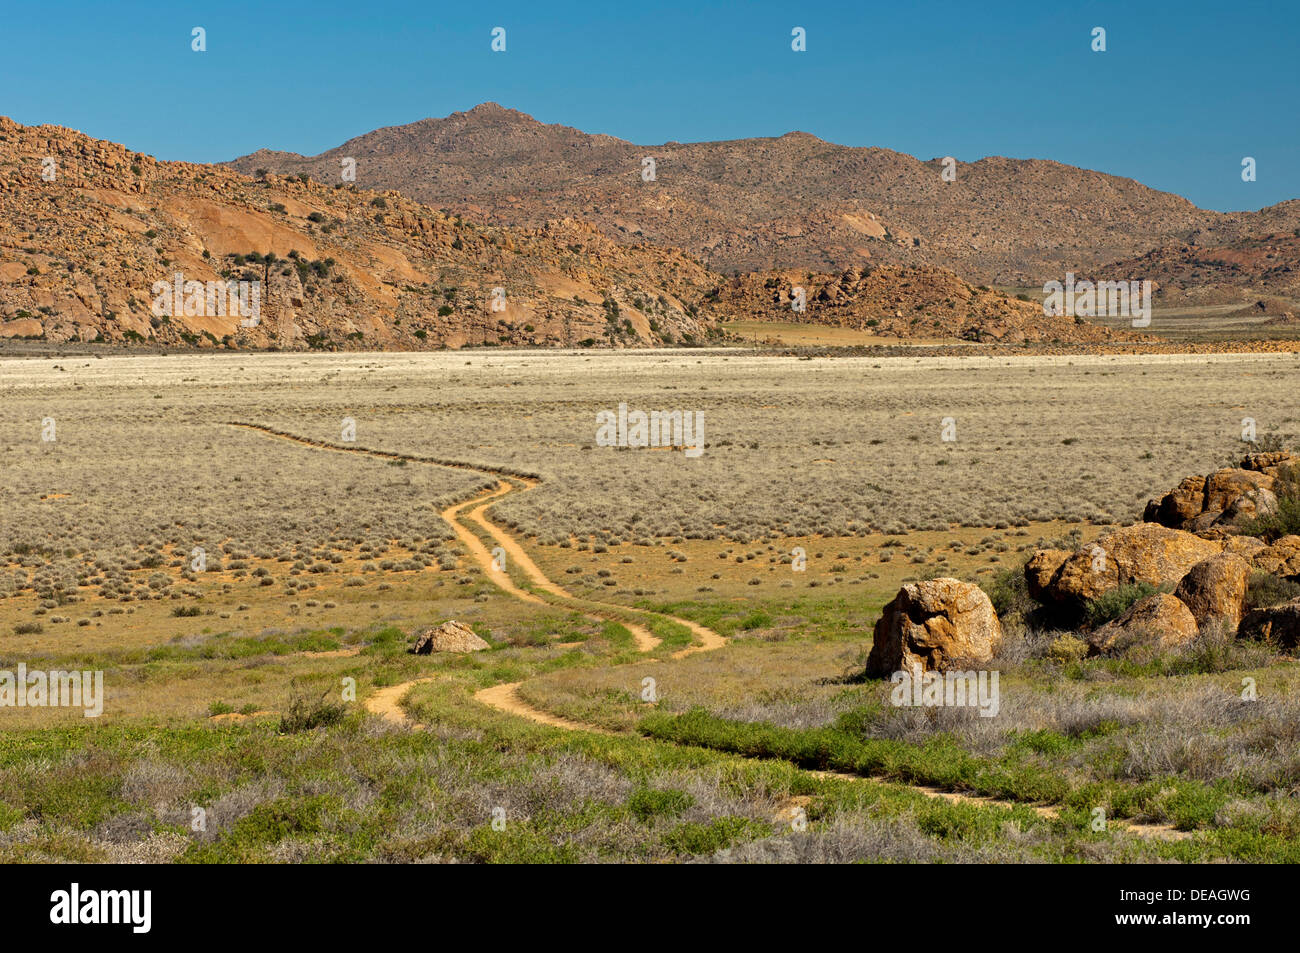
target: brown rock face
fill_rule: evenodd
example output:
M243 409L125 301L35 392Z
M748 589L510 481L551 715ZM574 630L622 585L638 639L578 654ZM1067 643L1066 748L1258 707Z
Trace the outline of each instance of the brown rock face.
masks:
M1071 554L1067 550L1049 549L1037 551L1024 566L1024 573L1029 594L1034 599L1042 600L1055 573Z
M1255 537L1240 535L1227 536L1223 541L1224 552L1239 555L1253 563L1254 556L1266 548L1266 544L1261 540Z
M1278 576L1292 578L1300 578L1300 536L1288 534L1255 554L1253 558L1253 566L1262 571Z
M1252 610L1244 616L1238 632L1238 637L1268 642L1283 649L1294 650L1300 646L1300 598L1277 606Z
M1118 586L1138 582L1145 582L1155 585L1178 582L1196 563L1222 552L1222 545L1187 532L1148 523L1142 523L1114 531L1079 549L1062 564L1048 586L1047 592L1054 600L1082 602L1093 599Z
M1099 628L1089 635L1088 640L1093 654L1119 654L1139 643L1146 644L1154 640L1163 649L1187 643L1197 635L1198 627L1191 610L1179 599L1164 593L1158 593L1139 600L1117 619Z
M885 608L875 627L873 644L867 663L867 674L883 676L918 665L922 671L945 671L963 664L987 663L1000 646L1003 638L1002 627L986 594L976 585L949 578L940 578L905 585Z
M1191 611L1199 627L1219 618L1235 632L1245 611L1250 565L1241 555L1224 554L1212 557L1197 564L1183 577L1174 593Z
M448 621L436 627L430 627L419 633L410 653L426 655L435 652L448 652L465 653L486 650L491 646L464 624L456 621Z
M251 179L223 167L165 162L60 127L25 127L0 116L0 338L41 337L51 343L99 341L119 345L228 349L418 350L475 345L640 347L719 336L706 296L722 278L675 248L615 242L589 223L569 216L519 229L443 213L398 195L341 187L337 159L330 175L313 180L268 175ZM228 278L260 287L258 322L246 325L214 285ZM154 282L173 283L177 274L207 292L179 305L169 294L159 302ZM46 156L58 164L55 182L41 179Z

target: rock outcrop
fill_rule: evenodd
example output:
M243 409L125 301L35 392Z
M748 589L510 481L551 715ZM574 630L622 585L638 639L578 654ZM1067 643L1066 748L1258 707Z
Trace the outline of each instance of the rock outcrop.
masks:
M1280 469L1298 462L1288 451L1251 452L1241 459L1239 466L1219 469L1205 476L1189 476L1163 497L1149 501L1143 515L1144 521L1209 535L1225 535L1231 533L1244 521L1275 512L1278 504L1274 489Z
M1288 534L1254 554L1252 561L1256 569L1274 575L1300 581L1300 536Z

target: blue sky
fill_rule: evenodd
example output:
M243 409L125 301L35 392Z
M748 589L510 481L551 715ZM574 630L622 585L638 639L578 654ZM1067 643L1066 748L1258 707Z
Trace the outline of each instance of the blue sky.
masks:
M489 100L556 122L645 144L776 135L798 128L839 144L885 146L926 159L950 154L966 162L988 155L1045 158L1130 177L1214 209L1254 209L1299 196L1300 152L1300 4L1286 0L1074 2L753 2L468 2L310 2L56 2L7 4L0 35L0 112L24 124L61 124L167 159L217 162L265 147L315 154L371 129L465 109ZM791 52L790 32L795 25L807 29L807 52ZM1241 182L1242 156L1257 159L1257 182ZM505 26L507 51L490 52L490 31ZM194 26L207 29L207 52L190 51ZM1091 51L1091 30L1107 29L1107 52Z

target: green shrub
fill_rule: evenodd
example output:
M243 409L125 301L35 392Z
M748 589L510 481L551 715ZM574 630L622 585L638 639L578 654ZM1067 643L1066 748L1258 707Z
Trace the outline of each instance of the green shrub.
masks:
M629 797L628 808L637 819L644 822L658 816L673 817L679 815L694 804L694 797L686 792L674 789L657 789L643 788L636 791Z
M1087 643L1073 634L1063 634L1053 641L1048 650L1048 656L1062 662L1072 662L1081 660L1086 656L1088 649Z
M327 693L322 693L318 698L309 698L300 694L295 694L280 722L279 733L290 734L335 725L342 720L346 712L344 704L327 700Z
M1246 534L1263 538L1268 541L1273 541L1285 535L1300 534L1300 470L1293 466L1284 466L1279 469L1273 489L1278 501L1277 512L1247 520L1239 524L1239 528Z
M692 822L683 823L663 837L664 846L678 853L697 855L714 853L741 841L760 838L771 834L771 827L745 817L729 816L715 819L707 824Z
M1089 625L1096 627L1116 619L1138 601L1161 590L1161 588L1145 582L1138 582L1119 586L1086 603L1085 610L1085 617Z
M995 573L992 578L981 581L980 586L989 598L999 618L1009 618L1016 615L1023 617L1034 607L1034 602L1029 595L1023 569L1002 569Z
M1261 608L1277 605L1300 597L1300 584L1268 573L1256 572L1250 576L1247 599L1248 608Z

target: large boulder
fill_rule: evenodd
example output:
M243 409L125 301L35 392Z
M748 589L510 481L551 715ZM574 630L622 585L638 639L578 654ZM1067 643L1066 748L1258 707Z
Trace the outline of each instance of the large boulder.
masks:
M1212 557L1193 566L1178 584L1173 594L1190 609L1198 626L1204 626L1214 620L1220 620L1235 632L1245 611L1249 576L1251 568L1249 562L1240 556L1226 553Z
M464 624L456 621L447 621L438 626L427 628L418 633L410 653L426 655L436 652L468 653L489 649L490 645Z
M1166 593L1158 593L1140 599L1116 619L1089 634L1088 641L1092 654L1119 654L1137 645L1156 645L1161 648L1171 648L1190 642L1198 633L1197 622L1190 609L1179 599Z
M1026 563L1023 570L1029 595L1036 600L1043 600L1053 577L1060 567L1071 554L1070 551L1057 549L1038 550Z
M1261 488L1271 490L1274 483L1274 478L1262 472L1237 468L1226 468L1215 471L1206 477L1203 513L1221 513L1228 509L1238 498L1250 492Z
M1222 552L1222 544L1201 538L1191 533L1150 523L1141 523L1113 531L1080 548L1062 563L1047 588L1048 595L1057 601L1083 603L1122 585L1140 582L1156 585L1176 583L1197 563Z
M1272 643L1280 648L1293 650L1300 646L1300 598L1275 606L1251 610L1245 614L1238 631L1239 638L1253 639Z
M885 608L875 627L873 644L866 666L869 675L882 677L918 666L923 671L944 671L957 667L987 663L1002 644L1003 630L989 598L978 586L951 578L939 578L905 585Z
M1300 580L1300 536L1287 534L1254 555L1252 561L1255 568L1273 575Z

